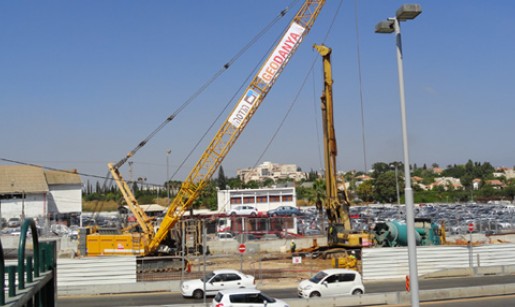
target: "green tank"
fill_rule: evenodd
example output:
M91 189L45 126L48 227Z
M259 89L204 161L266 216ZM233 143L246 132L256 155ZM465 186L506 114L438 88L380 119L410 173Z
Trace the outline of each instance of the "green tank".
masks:
M394 220L393 221L381 222L377 223L374 228L374 233L376 242L376 246L390 247L403 246L407 246L407 227L406 222ZM437 223L433 223L430 219L415 218L415 240L417 246L441 245L440 236L440 227Z

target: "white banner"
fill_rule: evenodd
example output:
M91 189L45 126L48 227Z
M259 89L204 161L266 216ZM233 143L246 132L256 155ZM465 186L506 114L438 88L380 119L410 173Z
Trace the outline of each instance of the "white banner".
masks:
M254 102L259 98L259 94L255 91L251 89L249 89L242 98L233 112L230 116L228 120L234 127L239 128L244 120L247 116L254 105Z
M302 37L302 35L305 30L305 28L300 25L296 23L292 23L292 24L284 36L281 41L260 71L258 75L261 80L267 84L271 82L274 78L276 74L279 70L287 61L289 54L291 53L295 46L299 44Z

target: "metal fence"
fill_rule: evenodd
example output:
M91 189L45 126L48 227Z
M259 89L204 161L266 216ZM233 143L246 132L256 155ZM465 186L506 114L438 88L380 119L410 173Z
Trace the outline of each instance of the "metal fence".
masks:
M0 283L7 286L0 292L0 305L31 306L55 306L56 298L56 247L55 242L39 242L36 225L32 219L26 219L22 224L18 251L17 252L17 260L14 264L6 265L6 260L4 257L3 248L0 241ZM30 233L33 247L31 255L26 248L27 238Z

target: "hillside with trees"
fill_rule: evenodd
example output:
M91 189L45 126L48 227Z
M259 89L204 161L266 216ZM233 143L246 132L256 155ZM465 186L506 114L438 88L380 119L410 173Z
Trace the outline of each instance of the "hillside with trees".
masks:
M450 165L441 169L438 164L434 163L429 167L425 164L419 167L415 164L410 167L415 203L453 203L472 202L485 203L491 201L498 201L513 202L515 197L515 178L506 176L501 170L497 169L487 162L482 163L469 160L466 164L456 165ZM376 162L369 173L351 171L340 175L341 183L345 182L349 196L355 204L388 203L404 203L404 166L402 162ZM298 206L314 206L325 198L325 184L322 174L314 171L308 172L306 180L296 182L289 180L276 180L250 181L245 183L239 177L226 177L223 168L219 167L218 176L210 181L194 204L194 208L208 208L213 210L217 209L217 189L254 189L266 187L292 185L296 187ZM124 205L123 197L114 185L107 188L96 185L94 189L88 182L83 194L83 211L93 211L106 206L111 210ZM140 204L150 204L155 203L165 206L169 204L168 193L173 197L180 187L181 181L170 181L158 189L151 189L140 183L136 182L132 183L134 194ZM170 189L169 193L166 188Z

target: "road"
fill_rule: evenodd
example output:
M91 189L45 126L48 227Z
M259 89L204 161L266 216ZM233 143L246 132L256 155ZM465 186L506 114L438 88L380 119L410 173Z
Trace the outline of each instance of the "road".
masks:
M431 307L435 306L442 307L482 307L486 306L491 307L498 307L515 306L515 295L506 295L504 296L496 296L479 298L463 299L451 300L447 301L443 301L423 302L419 304L422 306ZM412 305L395 305L395 307L407 307Z
M202 303L204 300L185 299L179 293L146 293L115 295L83 296L65 297L58 297L58 306L90 307L103 306L109 307L128 306L137 306L160 305ZM437 279L419 280L419 286L420 290L442 289L449 288L515 283L515 276L483 276L479 277L468 277ZM365 283L367 293L397 292L404 291L404 281L389 281L387 282L373 282ZM505 304L495 305L497 299L491 298L492 302L487 304L483 301L482 305L471 305L471 300L460 300L441 302L436 305L430 303L426 306L447 306L451 307L465 306L459 303L467 301L466 306L482 306L488 305L489 307L502 306L515 306L515 297L511 297L511 301L504 301ZM295 298L297 293L296 288L285 288L283 289L269 289L263 290L268 294L274 297L281 298ZM510 296L504 296L508 300ZM210 302L211 298L206 300Z

